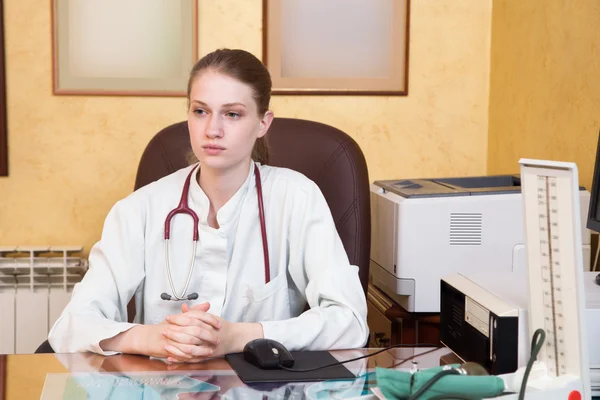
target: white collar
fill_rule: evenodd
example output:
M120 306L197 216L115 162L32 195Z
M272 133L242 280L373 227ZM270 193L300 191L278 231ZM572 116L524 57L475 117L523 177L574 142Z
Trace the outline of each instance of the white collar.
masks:
M234 194L217 212L217 219L219 226L219 230L226 229L240 210L240 206L248 191L251 186L255 186L254 181L254 162L251 160L250 166L247 178L238 190ZM207 220L210 202L208 198L198 182L198 176L200 169L196 164L190 184L190 206L197 212L200 224L208 226Z

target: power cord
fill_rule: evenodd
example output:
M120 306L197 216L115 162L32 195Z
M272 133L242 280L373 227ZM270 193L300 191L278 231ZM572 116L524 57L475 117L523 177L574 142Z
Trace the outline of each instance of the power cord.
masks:
M407 400L416 400L421 396L428 390L438 381L445 376L452 375L460 375L459 371L455 369L448 369L440 371L436 374L430 379L413 394Z
M442 345L426 344L399 344L387 347L370 354L343 361L339 361L334 363L323 365L323 366L305 369L296 369L282 366L281 364L279 367L281 369L293 372L308 372L322 369L343 364L350 362L355 361L373 356L389 350L395 348L403 348L408 347L412 348L419 347L433 347L437 349L442 348ZM423 353L426 354L427 352Z
M534 333L532 338L530 358L529 358L524 374L520 389L518 400L523 400L524 398L527 381L532 368L533 364L536 360L545 340L546 335L544 329L537 329Z

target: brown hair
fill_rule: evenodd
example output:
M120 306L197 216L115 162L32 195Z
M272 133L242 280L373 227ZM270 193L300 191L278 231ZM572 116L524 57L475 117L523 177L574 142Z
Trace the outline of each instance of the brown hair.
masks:
M194 81L203 71L210 70L224 74L236 79L239 81L248 85L252 88L254 100L256 101L258 112L261 117L268 111L270 100L272 84L271 78L269 72L259 59L247 51L234 49L219 49L202 57L193 67L190 73L187 89L188 107L189 108L191 89ZM267 164L269 160L269 150L265 135L257 139L254 145L251 155L252 159L263 164Z

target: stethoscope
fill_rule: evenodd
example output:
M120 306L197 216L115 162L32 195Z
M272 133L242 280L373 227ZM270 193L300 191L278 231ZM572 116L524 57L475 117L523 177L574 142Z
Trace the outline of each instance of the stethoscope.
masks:
M190 187L191 178L196 168L192 168L185 181L179 205L168 214L165 221L164 236L165 246L165 264L169 283L173 296L166 293L161 293L161 299L178 301L187 300L195 300L199 297L197 293L186 294L194 269L197 244L199 235L198 230L199 219L197 215L188 205L188 195ZM174 287L169 261L169 245L171 220L177 214L187 214L191 216L193 220L193 249L189 271L184 289L181 295L177 294ZM265 222L261 180L260 173L258 167L254 163L254 169L258 203L264 257L265 275L265 283L270 282L270 266Z

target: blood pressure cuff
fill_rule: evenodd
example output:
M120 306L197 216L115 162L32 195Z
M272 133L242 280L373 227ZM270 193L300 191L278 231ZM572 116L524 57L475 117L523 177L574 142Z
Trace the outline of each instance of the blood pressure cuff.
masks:
M478 399L495 397L503 393L505 389L504 381L500 378L495 376L446 375L441 378L419 397L419 400L427 400L431 397L448 394L457 394ZM424 385L439 372L450 366L444 366L427 369L413 373L390 369L377 367L376 372L377 385L386 399L406 399ZM460 365L453 365L449 367L457 368Z

